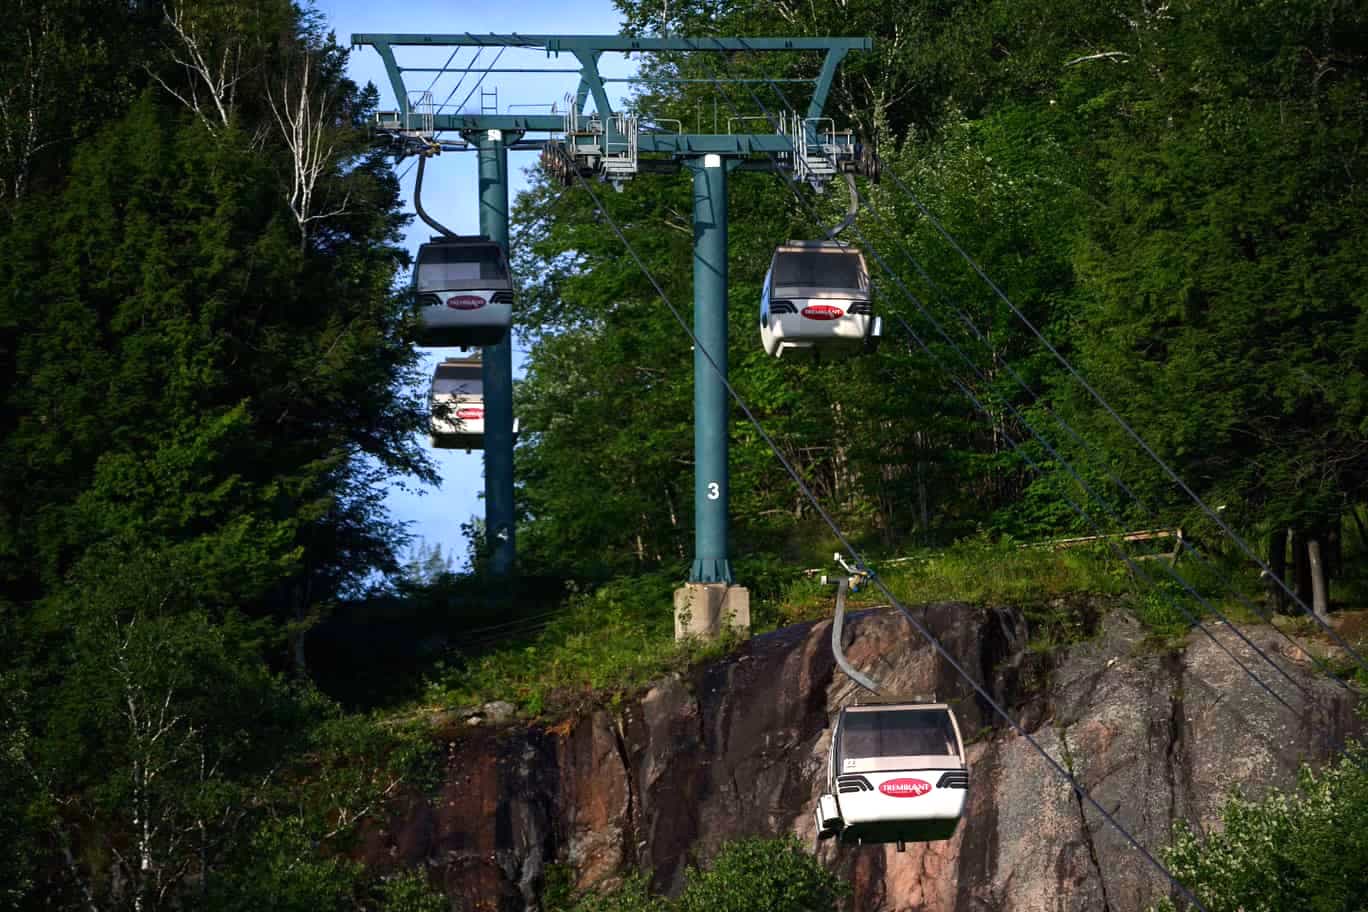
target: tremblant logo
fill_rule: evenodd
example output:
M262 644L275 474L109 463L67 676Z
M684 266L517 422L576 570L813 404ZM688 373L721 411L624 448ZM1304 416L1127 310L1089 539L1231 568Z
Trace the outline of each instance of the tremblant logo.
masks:
M833 305L823 304L815 304L805 307L801 312L802 316L809 319L826 321L838 319L844 316L844 311L840 308Z
M483 411L482 407L463 407L456 410L456 417L461 420L483 420Z
M469 311L483 308L486 302L481 297L469 295L460 295L449 298L446 303L449 309Z
M879 792L892 797L918 797L930 791L933 787L928 783L919 779L909 778L901 778L887 781L879 785Z

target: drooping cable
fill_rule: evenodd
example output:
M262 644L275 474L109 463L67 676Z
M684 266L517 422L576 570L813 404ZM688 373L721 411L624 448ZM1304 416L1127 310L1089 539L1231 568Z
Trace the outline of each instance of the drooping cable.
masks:
M1194 544L1187 542L1181 545L1192 552L1206 565L1216 570L1227 584L1228 588L1240 602L1270 624L1273 630L1286 641L1308 656L1317 667L1344 690L1354 690L1332 670L1328 664L1311 650L1299 643L1286 632L1272 623L1270 617L1234 586L1228 575L1222 571ZM920 276L934 292L939 291L943 300L947 302L976 339L986 345L986 339L962 307L940 289L938 285L921 264L898 238L896 231L889 227L875 207L869 206L863 209L873 216L877 224L887 232L903 255L913 266ZM1189 582L1177 571L1176 567L1165 567L1168 576L1178 582L1182 588L1215 614L1283 676L1288 677L1286 673L1245 637L1233 623L1196 592ZM979 376L981 380L987 380L977 368L975 364L963 354L930 314L903 285L903 292L936 327L938 334L951 345ZM1104 459L1103 470L1110 480L1119 486L1122 490L1137 506L1153 515L1154 511L1121 479L1106 466ZM1075 442L1086 450L1090 449L1080 435L1060 415L1046 405L1045 410ZM1033 437L1050 451L1053 458L1062 459L1058 455L1016 410L1007 399L1002 399L1003 403L1021 420ZM1035 400L1039 401L1039 397L1010 364L1004 361L1003 365L1010 375L1025 392ZM765 80L786 107L792 107L782 89L771 80ZM748 88L752 98L758 105L772 124L778 123L756 94ZM1078 474L1067 461L1063 461L1071 476L1087 489L1086 485ZM1352 654L1353 650L1330 628L1331 635ZM811 212L811 208L791 184L796 199ZM895 172L889 172L897 184L907 189ZM1089 494L1106 506L1108 502L1089 490ZM924 213L931 215L918 200L914 200ZM875 164L882 170L882 162L874 155ZM1108 507L1108 512L1119 521L1114 510ZM1039 332L1031 325L1032 330L1039 337ZM1302 611L1307 612L1306 606L1301 605ZM948 234L941 226L942 233ZM1056 357L1063 357L1056 352ZM1021 313L1013 307L1014 312ZM1002 295L1000 289L995 289Z
M853 226L857 236L903 293L937 329L939 333L971 368L983 383L988 379L953 341L916 296L912 293L858 228ZM1281 705L1291 711L1291 705L1214 635L1179 599L1169 596L1167 601L1181 612L1187 621L1196 627L1222 651L1262 689ZM1203 597L1183 578L1171 568L1166 568L1187 592L1221 619L1233 633L1295 688L1306 694L1306 689ZM977 409L991 418L992 413L916 334L899 314L899 322L919 346L955 384ZM1052 457L1063 464L1077 483L1091 496L1100 500L1115 519L1120 519L1107 503L1096 495L1076 471L1030 424L1009 402L1003 402ZM1148 584L1156 582L1134 562L1131 554L1115 541L1105 539L1112 551L1126 563L1130 570ZM1001 431L1011 447L1039 474L1044 471L1005 428ZM1086 524L1101 535L1101 528L1082 506L1065 494L1064 499ZM814 221L821 222L795 187L776 172L776 177L791 189ZM778 123L752 90L751 95L773 125Z
M1312 649L1307 648L1292 637L1284 630L1274 623L1272 623L1271 614L1267 613L1254 603L1242 592L1236 587L1228 574L1210 558L1202 552L1201 548L1189 540L1181 540L1180 546L1183 550L1191 552L1204 565L1209 567L1217 573L1226 585L1227 591L1233 594L1237 600L1251 611L1270 625L1276 634L1299 651L1306 655L1319 670L1342 688L1348 690L1354 689L1338 674L1332 669L1325 660L1316 655ZM874 217L874 222L883 229L903 256L904 260L907 260L917 272L919 277L927 284L929 288L949 305L960 321L981 345L989 347L988 341L966 311L951 297L940 286L916 257L912 255L906 244L897 237L897 231L886 223L883 217L878 213L878 209L873 206L866 206L865 211ZM1047 414L1052 417L1055 422L1077 446L1082 447L1082 451L1089 451L1091 447L1083 440L1081 435L1058 413L1050 407L1043 401L1036 391L1030 389L1030 385L1016 370L1008 361L1002 360L1001 364L1022 391L1026 393L1030 398L1044 409ZM1100 464L1107 479L1118 486L1126 496L1142 510L1151 515L1157 515L1155 510L1151 507L1147 505L1140 495L1136 494L1127 482L1119 478L1105 462L1105 459L1101 459ZM1215 613L1219 618L1233 629L1238 631L1225 616L1210 605L1206 600L1201 598L1182 574L1177 572L1176 567L1166 567L1166 571L1172 580L1176 581L1187 592ZM792 108L784 91L770 79L766 79L770 87L780 100L781 104L788 108ZM1025 420L1025 418L1021 417L1022 422L1035 438L1044 446L1048 446L1041 437ZM765 104L759 98L752 89L751 96L752 98L773 122L773 118L765 108ZM986 381L986 377L982 375L971 361L960 353L960 357L979 375L979 379ZM940 325L936 325L938 334L952 346L958 348L943 330L941 330ZM800 205L807 205L796 189L792 190L798 200ZM1078 473L1070 469L1070 473L1079 484L1082 484L1082 479L1079 479ZM918 304L918 308L935 323L934 317L930 317L928 310L923 309ZM898 183L902 183L901 179L891 172L894 180ZM1099 495L1092 495L1102 503L1107 504ZM1114 510L1108 508L1108 513L1117 518ZM1005 405L1011 408L1011 403L1004 400ZM808 209L811 213L811 206L807 206ZM1052 450L1050 455L1056 455ZM829 155L827 160L831 161ZM1089 485L1082 485L1086 488ZM1013 408L1012 412L1017 412ZM1098 531L1095 527L1093 531ZM1241 640L1246 638L1241 636ZM1264 660L1268 660L1266 655Z
M949 665L970 685L981 699L1021 737L1025 739L1072 789L1081 801L1085 801L1184 896L1196 909L1207 912L1206 908L1189 888L1143 846L1118 820L1096 801L1068 770L1050 755L992 696L953 656L922 622L902 604L877 575L871 574L871 581ZM758 420L743 398L738 394L712 355L698 338L624 234L582 175L575 172L577 181L590 197L596 208L697 350L717 375L721 383L793 480L806 500L810 503L857 566L865 566L864 560Z
M1104 409L1111 418L1149 457L1227 536L1249 558L1288 595L1304 614L1311 618L1340 646L1353 658L1361 669L1368 672L1368 662L1341 637L1328 622L1315 613L1253 550L1169 465L1073 366L959 244L936 217L894 172L889 171L895 183L922 213L937 232L1011 311L1079 385Z

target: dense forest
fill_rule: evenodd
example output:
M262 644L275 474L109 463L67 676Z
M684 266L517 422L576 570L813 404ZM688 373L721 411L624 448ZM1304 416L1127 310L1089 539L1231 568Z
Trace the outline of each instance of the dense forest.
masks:
M753 311L774 244L820 236L842 216L841 192L797 200L783 181L748 173L731 182L731 380L815 491L878 549L948 541L981 528L1025 538L1157 523L1220 532L1106 411L1113 407L1223 520L1250 540L1267 541L1272 565L1291 555L1309 605L1308 545L1332 557L1346 523L1361 522L1364 474L1364 232L1365 18L1358 3L1033 3L677 3L621 3L628 28L656 34L871 34L876 49L843 62L827 111L874 146L885 168L880 184L862 183L866 208L847 240L866 248L887 339L879 356L846 363L775 362L761 352ZM530 559L553 565L617 570L682 560L689 552L691 366L687 341L615 237L596 223L586 194L548 184L520 201L525 328L537 344L519 405L530 439L519 451ZM645 60L643 73L661 78L636 100L641 115L706 123L720 94L722 117L776 117L807 102L783 77L812 75L812 56L695 54ZM790 553L813 535L810 509L739 413L732 433L733 508L739 553ZM689 186L683 178L646 176L605 202L674 302L690 301ZM932 214L1006 293L999 299L947 242Z
M286 0L16 0L0 40L0 827L0 909L444 909L421 873L367 870L348 851L388 799L437 776L436 745L385 703L441 683L470 656L403 648L404 686L343 687L354 670L310 642L355 643L361 617L402 616L456 634L489 620L480 568L458 577L438 555L404 565L407 533L382 505L388 484L434 479L419 436L425 424L401 231L408 218L392 162L366 126L381 94L347 78L348 54L319 13ZM777 242L823 236L846 207L838 188L819 196L761 172L731 182L731 381L820 498L862 544L883 555L979 536L1020 541L1125 528L1180 526L1251 574L1215 524L1113 418L1112 408L1308 602L1341 575L1368 505L1368 10L1354 0L898 0L618 2L626 32L699 35L871 35L875 50L844 61L828 108L878 153L883 177L860 184L866 207L847 238L867 249L888 338L875 356L823 363L765 357L754 322L760 282ZM688 341L583 192L538 175L514 208L520 335L532 354L517 392L520 578L512 593L540 607L563 599L623 618L648 600L668 630L668 592L691 558L692 361ZM764 590L831 551L813 515L753 428L734 413L731 488L738 581ZM781 78L813 75L811 55L711 55L643 58L638 112L706 127L714 116L774 116L807 100ZM654 173L600 198L675 303L691 299L688 180ZM605 639L591 627L566 634L586 665ZM948 242L941 224L1002 288L998 297ZM655 626L642 629L639 656L664 657ZM475 639L482 650L513 636L506 630Z
M381 882L324 845L349 832L389 788L426 770L425 747L341 713L311 685L300 638L313 621L375 572L393 569L402 532L380 507L387 476L431 474L414 436L423 414L403 393L416 356L405 335L408 308L393 290L406 268L397 180L363 126L378 96L346 78L346 55L318 16L282 0L110 3L99 0L23 0L11 9L0 57L0 357L4 388L0 417L0 598L3 766L0 903L27 908L298 908L418 906L427 887L411 878Z

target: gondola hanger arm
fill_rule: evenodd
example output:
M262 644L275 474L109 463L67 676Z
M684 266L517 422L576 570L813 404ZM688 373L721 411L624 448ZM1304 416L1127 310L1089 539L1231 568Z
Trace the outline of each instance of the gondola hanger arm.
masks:
M424 222L445 237L456 237L455 233L428 215L422 204L422 189L424 178L426 160L429 152L419 152L419 157L414 194L414 201L415 211Z
M867 569L853 567L845 561L841 553L836 553L835 558L850 575L840 577L837 582L836 606L834 614L831 639L833 654L838 665L847 675L861 687L876 695L882 693L878 683L855 668L844 654L842 640L846 597L851 588L857 591L873 576ZM829 580L823 576L822 580L825 584Z

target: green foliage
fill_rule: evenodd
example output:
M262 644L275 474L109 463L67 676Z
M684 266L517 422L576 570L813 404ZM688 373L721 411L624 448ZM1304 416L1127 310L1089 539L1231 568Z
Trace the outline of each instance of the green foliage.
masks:
M832 21L875 39L874 52L846 58L830 104L877 146L886 166L883 184L865 186L857 243L876 247L896 278L871 265L889 336L878 356L822 366L760 357L750 319L732 319L732 381L817 494L861 543L886 549L947 543L980 527L1026 539L1180 523L1198 535L1217 531L961 260L892 180L906 184L986 268L1022 312L1191 485L1248 538L1278 523L1322 531L1363 494L1364 456L1362 299L1365 228L1351 216L1362 208L1365 71L1354 52L1368 24L1352 4L1181 3L1119 15L1070 0L987 0L958 4L819 1L781 15L762 2L653 4L620 0L629 29L686 34L828 33ZM679 480L692 367L678 334L615 241L599 230L582 194L535 186L516 210L531 242L520 254L536 341L521 404L541 418L522 449L534 560L610 573L664 565L686 557L690 488ZM711 78L811 75L814 60L797 55L667 56L644 65L647 77L691 77L696 83L649 82L636 106L693 125L715 100L748 116L804 101L792 86L718 89ZM744 420L732 426L735 551L799 561L812 516ZM731 302L736 313L753 313L756 285L776 241L821 233L779 183L751 176L732 181ZM652 177L606 202L677 306L689 301L685 182ZM905 318L930 351L903 342L899 320ZM813 201L823 220L840 207L831 197ZM946 374L953 372L982 404L980 412Z
M364 127L379 94L346 79L347 56L317 13L284 0L192 0L174 5L48 0L18 4L0 41L0 692L0 903L159 908L439 908L416 873L380 880L350 860L351 839L398 789L430 786L439 768L422 733L343 713L314 689L308 635L328 615L345 632L384 614L460 619L437 629L456 649L430 686L441 704L508 698L532 716L623 697L663 673L730 647L674 644L669 604L692 545L691 352L649 285L579 191L560 193L539 178L516 205L520 318L533 354L518 393L522 569L553 580L544 613L518 592L493 603L434 549L400 566L406 535L383 511L384 487L397 473L432 478L413 433L421 428L409 307L395 289L406 266L397 180ZM901 599L1021 605L1041 650L1088 636L1090 597L1125 595L1159 642L1184 633L1181 586L1138 587L1106 552L1019 549L1016 543L1159 523L1206 535L1184 496L947 246L893 179L911 187L1094 386L1227 521L1252 539L1282 526L1332 535L1360 511L1368 466L1365 168L1365 11L1351 3L1181 0L1116 9L1066 0L819 0L785 9L757 0L619 1L628 30L688 34L872 34L876 49L846 59L829 105L882 154L886 179L866 187L858 231L897 276L874 263L876 300L890 336L875 357L817 363L762 355L752 315L775 242L819 236L842 215L839 194L810 198L818 226L771 177L740 173L730 184L731 380L810 487L865 551L929 557L878 568ZM732 415L732 549L760 629L829 612L831 595L795 569L825 565L835 544L747 422ZM689 184L673 175L645 175L604 200L678 307L691 299ZM788 909L775 869L828 896L791 845L731 848L673 904L633 880L614 896L573 898L605 908L724 907L742 897ZM718 93L711 76L812 76L811 55L650 57L637 108L699 126ZM306 213L291 195L292 155L270 106L308 65L332 157ZM235 67L232 94L214 98L183 60L188 47ZM405 669L347 692L356 702L411 698L417 674ZM1357 852L1288 810L1278 838ZM1331 872L1303 865L1297 876L1336 909ZM719 108L762 113L746 85L723 90ZM772 111L807 101L787 82L761 94ZM1349 789L1348 773L1330 772L1307 789ZM1224 583L1181 564L1206 598ZM373 598L360 598L378 572L396 578ZM564 580L579 588L553 613ZM903 318L926 346L904 341Z
M356 883L361 874L361 865L344 857L319 857L297 829L287 820L263 826L254 833L251 843L235 865L226 868L222 879L211 888L208 907L216 912L248 912L255 909L279 909L285 912L340 911L352 907Z
M379 889L380 899L376 907L379 912L446 912L450 907L450 903L442 893L434 889L421 872L403 872L383 881Z
M415 365L405 304L391 290L402 266L397 182L363 126L377 97L345 78L346 50L289 0L200 0L171 4L21 3L0 42L0 399L0 625L5 646L0 833L12 848L0 870L0 904L182 909L200 895L223 903L274 881L234 880L247 863L278 874L281 902L246 903L249 908L355 908L357 867L338 855L358 824L403 782L431 780L430 763L406 738L361 719L348 723L309 683L304 639L311 624L376 571L393 570L406 537L382 509L385 485L394 474L432 475L412 437L422 409L402 391ZM291 199L291 153L267 102L307 60L333 151L313 190L333 215L310 220ZM227 68L234 93L212 98L183 60L190 45Z
M1157 641L1169 641L1183 635L1194 626L1192 618L1200 619L1205 612L1202 606L1173 579L1162 579L1133 602L1135 613Z
M649 875L638 872L625 876L621 883L611 890L593 891L577 894L562 889L554 891L547 899L547 912L668 912L671 906L667 900L651 892Z
M381 160L363 151L334 166L357 205L301 250L279 183L278 161L260 150L249 131L227 128L210 136L150 90L79 148L66 186L46 197L23 202L3 231L12 254L0 261L0 307L15 368L9 383L0 487L14 523L0 550L0 570L12 586L31 592L56 585L90 545L112 538L196 551L207 594L301 618L309 611L290 590L344 588L365 575L367 565L390 566L396 532L377 504L387 470L428 472L409 435L421 414L398 393L415 357L399 333L401 312L389 289L397 267L397 189Z
M673 901L651 893L649 878L639 873L627 876L616 889L575 894L560 880L554 880L544 898L548 912L745 912L835 912L850 886L825 870L793 837L776 839L742 838L724 844L706 868L689 867L685 888Z
M779 839L744 838L726 844L705 869L689 869L687 885L675 905L680 912L834 912L843 896L849 892L848 885L823 869L814 857L793 837Z
M1355 369L1368 355L1361 332L1363 251L1368 235L1346 214L1359 207L1365 157L1350 138L1360 132L1368 77L1360 66L1339 72L1328 83L1312 63L1367 27L1361 10L1343 19L1331 4L1189 4L1162 28L1166 38L1136 51L1140 68L1123 83L1125 93L1099 147L1105 204L1089 222L1076 259L1082 281L1076 340L1080 365L1125 416L1144 424L1148 440L1187 476L1198 475L1204 495L1230 507L1227 520L1316 526L1364 476L1360 453L1364 403ZM1160 503L1172 496L1164 480L1089 407L1077 406L1077 415L1143 494Z
M548 617L494 624L491 643L479 627L456 633L454 647L470 656L451 669L441 669L429 684L425 703L464 707L492 700L510 700L529 716L558 716L583 706L614 701L641 689L666 674L729 651L735 644L725 637L716 643L674 642L671 598L679 577L671 571L616 578L587 593L573 594ZM1033 647L1049 651L1090 637L1100 609L1098 601L1134 596L1143 591L1111 555L1100 550L1027 548L1012 542L977 537L939 551L919 553L887 563L873 562L881 578L908 606L949 601L1022 608L1033 632ZM787 624L831 617L833 588L772 558L753 557L737 562L738 573L751 583L752 634L760 634ZM872 587L849 597L849 610L886 603L883 595ZM1173 633L1155 619L1157 636Z
M257 830L248 854L221 879L208 887L204 908L210 912L248 912L265 909L299 912L442 912L450 907L444 895L432 887L421 871L400 871L389 876L376 876L359 863L344 856L322 856L287 822L277 822Z
M31 817L34 800L34 785L27 760L30 750L31 731L27 722L28 696L20 675L10 671L0 674L0 740L0 836L10 848L0 859L0 910L19 909L25 895L32 889L34 876L31 866L38 855L35 836L36 822Z
M1295 793L1273 792L1257 802L1233 796L1224 807L1221 830L1202 837L1186 826L1178 827L1173 844L1165 853L1165 862L1210 912L1278 912L1292 908L1314 912L1361 912L1368 889L1368 839L1368 756L1361 746L1351 746L1342 757L1320 772L1304 767ZM1164 901L1157 910L1189 909L1188 905Z
M589 593L574 595L529 642L513 645L470 660L429 686L428 702L462 706L493 700L509 700L529 715L558 715L593 702L627 694L643 688L669 670L681 670L699 659L720 654L733 645L730 641L676 644L673 634L672 591L678 584L675 574L659 572L610 582Z
M1076 594L1116 595L1130 588L1123 570L1104 552L1088 548L1052 549L1040 547L1023 547L1010 539L994 540L982 536L960 542L922 561L914 561L889 585L899 597L916 604L940 601L964 601L974 604L1021 605L1038 604L1052 598Z

